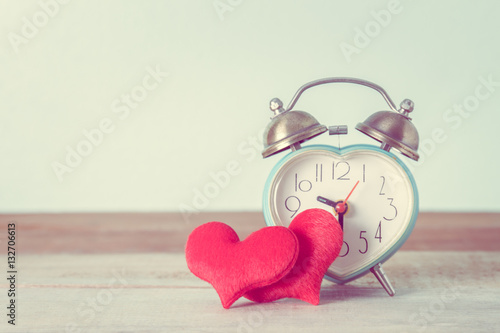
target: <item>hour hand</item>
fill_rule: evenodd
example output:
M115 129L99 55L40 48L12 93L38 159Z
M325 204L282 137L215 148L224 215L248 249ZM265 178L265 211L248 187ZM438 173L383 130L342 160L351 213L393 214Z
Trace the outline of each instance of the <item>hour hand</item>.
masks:
M326 198L322 197L323 196L319 196L318 195L317 200L320 202L327 205L333 207L334 209L337 204L337 202L335 202Z
M322 203L332 207L336 215L338 214L339 219L338 220L341 227L343 229L343 221L345 210L346 212L345 206L342 206L342 209L339 209L339 205L344 203L342 201L336 202L328 199L318 195L317 200Z
M335 214L343 214L346 212L347 208L347 203L343 201L338 201L336 202L328 199L321 196L318 196L317 199L318 201L331 207L334 209Z

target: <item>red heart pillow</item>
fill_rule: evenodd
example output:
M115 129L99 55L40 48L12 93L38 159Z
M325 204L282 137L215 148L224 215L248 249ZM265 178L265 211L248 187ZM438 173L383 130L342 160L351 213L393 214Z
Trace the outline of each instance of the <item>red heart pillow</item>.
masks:
M310 209L302 212L295 217L288 228L293 231L299 242L300 249L298 258L294 267L283 279L271 285L251 290L244 295L248 299L258 302L268 302L287 297L297 298L315 305L319 305L321 282L328 268L337 257L343 244L343 232L336 218L330 213L321 209Z
M199 226L189 235L185 250L187 265L193 274L211 284L217 292L224 308L228 308L239 298L249 291L253 289L269 285L279 280L291 270L297 259L299 252L299 246L297 238L288 228L279 226L262 228L248 236L244 241L240 241L235 231L229 226L220 222L211 222Z

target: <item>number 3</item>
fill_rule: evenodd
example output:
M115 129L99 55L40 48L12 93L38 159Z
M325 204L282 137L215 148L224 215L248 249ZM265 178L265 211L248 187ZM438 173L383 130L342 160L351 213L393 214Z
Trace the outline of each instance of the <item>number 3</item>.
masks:
M394 216L391 218L382 217L387 221L391 221L394 220L397 216L398 210L397 212L397 208L393 205L393 200L395 199L391 198L388 198L386 199L390 201L390 206L393 207L394 211Z

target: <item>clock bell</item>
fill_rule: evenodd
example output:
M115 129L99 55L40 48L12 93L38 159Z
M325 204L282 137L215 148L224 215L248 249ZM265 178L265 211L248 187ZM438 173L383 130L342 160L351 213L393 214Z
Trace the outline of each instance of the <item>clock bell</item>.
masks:
M408 99L404 99L398 109L383 88L369 81L353 78L332 77L313 81L302 86L296 93L286 110L281 100L277 98L270 100L270 109L275 113L264 132L264 148L262 155L266 158L289 148L293 151L301 148L300 144L327 131L327 127L321 124L308 112L292 110L304 91L315 86L330 83L351 83L369 87L379 92L384 98L392 111L382 111L376 112L370 116L363 122L358 123L355 128L361 132L380 142L383 150L389 151L394 148L406 156L417 161L419 157L418 151L419 135L409 115L414 110L414 103ZM347 134L347 126L342 125L329 127L329 135Z

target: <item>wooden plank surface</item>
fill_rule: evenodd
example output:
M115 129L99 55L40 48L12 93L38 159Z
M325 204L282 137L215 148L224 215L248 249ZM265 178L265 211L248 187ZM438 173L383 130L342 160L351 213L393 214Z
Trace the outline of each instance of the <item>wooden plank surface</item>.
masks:
M29 255L23 256L20 276L18 325L13 329L1 323L7 332L262 332L419 332L494 332L500 325L499 313L500 288L499 256L491 252L429 252L401 251L384 266L397 291L397 296L390 298L380 287L374 278L369 275L347 285L336 285L327 281L323 283L320 306L316 306L294 299L281 300L270 304L257 304L241 298L230 310L223 309L214 290L206 283L193 276L188 270L182 253L120 254L71 254Z
M5 247L6 223L15 221L18 231L17 326L8 325L6 314L8 283L0 281L0 323L0 332L338 332L500 332L500 251L498 239L500 235L500 214L421 214L414 232L406 245L383 266L398 293L395 297L389 297L371 274L345 285L323 281L320 306L316 306L294 299L287 299L267 304L257 304L244 299L239 300L228 310L223 309L216 293L210 285L190 274L182 250L188 233L199 224L217 219L233 226L242 237L262 227L264 222L258 213L203 213L186 222L177 214L93 214L5 215L0 217L0 249ZM0 267L6 267L6 249L0 252Z
M53 214L0 215L0 222L15 221L23 240L19 245L22 253L113 253L162 252L182 252L188 235L197 226L210 221L219 221L231 225L238 233L242 239L252 232L266 226L261 212L231 213L221 212L195 214L186 219L178 213L131 213ZM500 213L420 213L414 230L402 249L406 250L461 251L500 251L499 233L500 223Z

